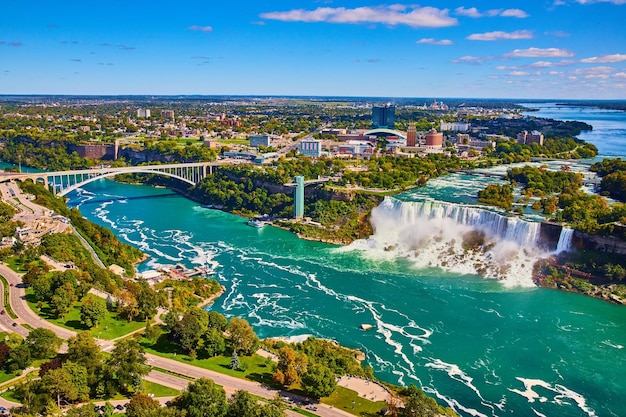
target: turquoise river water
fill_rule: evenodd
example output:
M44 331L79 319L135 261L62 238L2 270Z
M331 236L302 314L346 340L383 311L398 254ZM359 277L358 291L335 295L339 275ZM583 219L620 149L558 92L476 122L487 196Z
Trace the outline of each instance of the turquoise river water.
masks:
M302 240L288 232L270 227L259 229L247 226L243 219L223 212L207 209L168 190L101 180L71 195L70 204L78 207L86 218L109 227L125 241L142 249L152 257L138 269L145 270L164 264L184 263L189 266L216 263L216 277L228 290L211 308L226 315L246 317L261 337L310 335L331 339L364 352L377 377L393 383L417 385L464 416L626 416L626 351L626 308L582 296L533 286L528 273L528 262L548 249L529 250L533 243L516 233L530 233L510 224L506 237L493 237L509 257L497 253L485 254L485 260L468 259L453 251L458 235L473 222L445 219L438 208L429 206L428 214L417 202L430 192L432 200L470 201L472 178L456 176L436 181L417 194L407 193L399 200L389 199L372 214L377 232L368 240L341 247ZM501 258L510 265L500 280L491 279L489 269L467 267L477 263L495 263ZM621 134L617 146L613 142L605 154L625 155L626 135ZM604 112L583 110L594 114L585 119L594 126L604 117ZM362 322L374 325L371 331L360 331ZM464 216L476 214L478 209L470 206ZM626 130L626 116L621 113L621 128ZM594 139L602 141L596 130Z

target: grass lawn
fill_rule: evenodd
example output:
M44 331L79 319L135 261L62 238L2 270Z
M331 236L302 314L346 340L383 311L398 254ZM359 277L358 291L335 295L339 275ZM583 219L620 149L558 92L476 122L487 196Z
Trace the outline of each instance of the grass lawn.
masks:
M163 334L155 344L143 338L139 340L146 352L175 360L192 365L240 378L256 381L271 386L275 384L271 378L272 370L272 363L267 359L258 355L246 356L239 356L240 363L243 370L232 370L230 367L231 356L219 356L208 358L202 358L192 359L187 355L182 352L177 344L173 343L167 339L167 335Z
M156 397L164 397L177 396L180 392L180 391L172 388L148 381L144 381L144 386L145 390L144 390L146 394L152 394Z
M10 295L10 291L9 288L10 286L6 278L0 275L0 280L2 281L4 293L3 295L4 299L4 307L6 311L6 315L7 313L12 319L16 319L18 317L17 316L13 311L11 307L9 299Z
M21 262L19 258L14 256L9 258L4 261L12 270L18 273L23 273L27 272L27 270L24 266L23 262Z
M14 378L19 375L18 374L12 373L7 373L6 371L2 370L0 370L0 384L4 383L4 382Z
M219 143L225 145L233 144L242 145L249 145L249 139L243 138L236 138L232 139L221 139L215 140Z
M323 403L334 406L336 408L358 416L379 416L380 410L387 407L386 401L373 402L359 396L355 391L339 386L338 386L331 396L322 398L320 401Z
M76 303L70 310L64 318L60 319L54 318L47 303L43 303L41 310L37 308L38 303L35 298L30 288L26 288L26 299L31 309L43 318L61 327L80 332L80 331L89 330L89 328L81 323L80 318L80 302ZM117 313L109 312L104 320L98 326L91 329L91 334L96 337L108 340L117 338L139 329L145 327L145 322L128 322L127 320L118 318Z

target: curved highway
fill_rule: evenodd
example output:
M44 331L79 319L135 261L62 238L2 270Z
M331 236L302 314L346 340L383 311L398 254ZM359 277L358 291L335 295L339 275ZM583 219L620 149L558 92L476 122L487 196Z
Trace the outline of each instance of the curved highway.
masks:
M227 393L231 394L238 390L244 390L264 398L271 399L278 393L296 403L305 402L305 398L294 394L265 387L259 383L234 377L220 373L151 354L146 354L148 365L164 369L173 373L196 379L201 378L208 378L223 386ZM5 313L0 316L0 325L10 331L18 333L25 337L29 330L19 324L27 324L34 328L43 327L51 330L64 340L74 336L76 332L57 326L39 317L28 305L25 298L25 291L21 278L22 274L16 273L6 265L0 262L0 275L4 276L11 285L9 289L11 306L18 318L13 320ZM157 371L152 371L149 376L152 381L168 386L172 386L182 390L181 381L189 382L181 378L165 373ZM326 417L344 417L353 415L324 404L316 404L317 410L315 414ZM98 339L98 343L104 351L111 350L115 342L111 341ZM295 413L288 412L288 415L299 415ZM13 326L14 322L19 325Z

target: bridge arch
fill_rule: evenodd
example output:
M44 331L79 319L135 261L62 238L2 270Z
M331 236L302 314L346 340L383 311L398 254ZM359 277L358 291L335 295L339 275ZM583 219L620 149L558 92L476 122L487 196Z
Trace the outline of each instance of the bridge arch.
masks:
M60 196L64 196L73 191L87 184L103 178L113 177L114 176L125 173L136 173L155 174L169 177L177 179L191 185L196 185L196 183L190 180L175 174L170 173L165 171L151 170L147 169L135 169L123 172L114 171L95 176L82 181L72 185L64 189L57 194Z

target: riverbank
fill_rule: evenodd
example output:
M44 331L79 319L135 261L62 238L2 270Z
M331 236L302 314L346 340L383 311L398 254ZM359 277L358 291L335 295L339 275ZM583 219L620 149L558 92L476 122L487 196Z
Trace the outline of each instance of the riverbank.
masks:
M612 281L602 276L593 275L589 273L577 270L566 265L567 257L563 257L557 258L539 260L535 266L535 272L533 275L533 280L536 285L546 288L560 290L584 295L619 305L626 305L626 285Z

